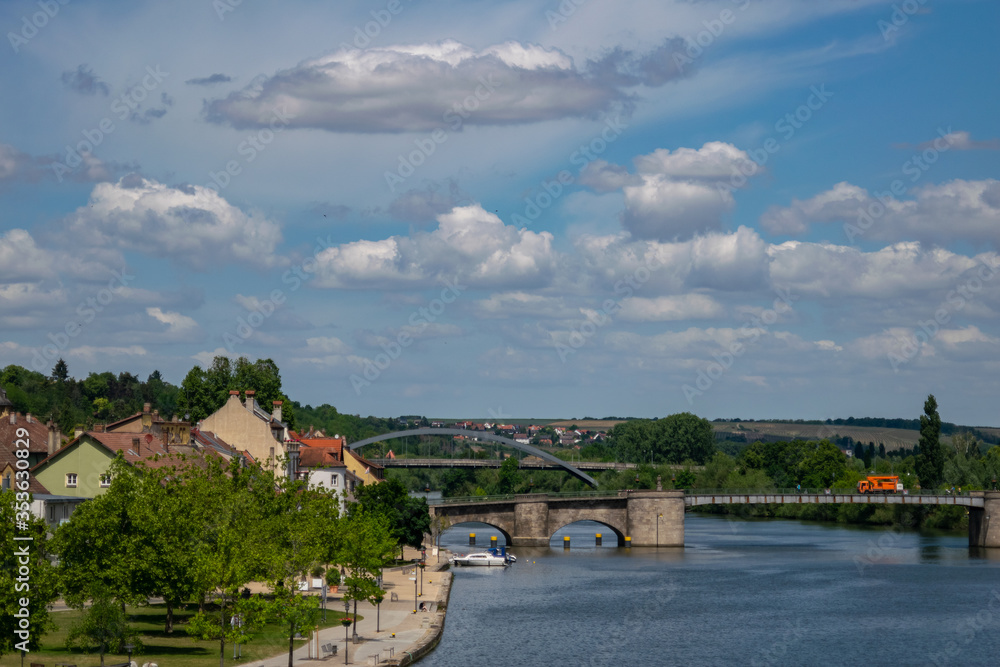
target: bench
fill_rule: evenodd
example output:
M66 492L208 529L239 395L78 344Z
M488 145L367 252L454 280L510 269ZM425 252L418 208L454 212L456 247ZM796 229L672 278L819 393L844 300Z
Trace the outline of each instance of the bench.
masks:
M399 600L397 593L391 591L390 596L390 602L394 602Z
M321 646L321 649L323 653L323 658L326 658L336 656L338 652L338 646L332 643L328 643Z

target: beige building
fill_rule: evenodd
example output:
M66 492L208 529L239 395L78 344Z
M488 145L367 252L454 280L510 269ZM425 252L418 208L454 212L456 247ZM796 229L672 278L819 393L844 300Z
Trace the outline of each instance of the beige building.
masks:
M245 402L240 402L239 391L231 391L227 402L217 411L203 420L199 426L200 431L213 433L230 445L250 455L258 464L277 466L278 460L286 454L287 427L281 420L281 401L274 401L273 410L270 414L262 410L255 400L255 391L249 389L245 393Z

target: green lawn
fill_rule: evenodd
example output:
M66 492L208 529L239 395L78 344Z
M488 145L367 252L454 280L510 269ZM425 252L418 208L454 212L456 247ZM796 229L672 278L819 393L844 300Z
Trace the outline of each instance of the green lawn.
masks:
M141 665L147 662L155 662L161 667L219 667L219 641L204 641L192 639L185 631L186 620L197 611L197 604L174 612L174 631L171 635L164 632L166 616L165 606L160 604L147 607L129 608L130 622L141 634L145 649L142 655L133 654L133 660ZM66 650L64 644L70 628L80 618L80 611L64 611L50 614L56 627L42 638L42 651L27 654L24 658L25 667L37 663L52 667L57 663L73 664L79 667L100 667L99 653L83 654ZM283 652L287 654L288 640L283 628L269 624L251 643L242 646L242 658L233 659L232 645L226 645L226 665L238 665L267 658ZM0 656L0 667L19 667L22 663L20 653ZM327 622L320 627L340 626L339 620L344 614L331 609L328 601ZM105 665L126 662L128 656L105 654ZM295 644L297 649L306 640L299 640Z

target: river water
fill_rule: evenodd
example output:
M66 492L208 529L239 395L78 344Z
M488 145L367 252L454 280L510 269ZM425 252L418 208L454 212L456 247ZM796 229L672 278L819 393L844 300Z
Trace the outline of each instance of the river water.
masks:
M612 533L603 527L605 547L594 544L601 525L583 521L558 531L547 548L515 548L518 562L509 568L456 568L444 633L438 648L421 662L422 667L467 667L483 665L1000 665L1000 553L969 551L967 537L778 520L746 521L687 515L685 548L616 548ZM468 532L476 532L479 546L489 545L489 535L503 536L483 524L462 524L443 533L441 545L458 553L470 552ZM571 549L563 549L564 535L571 536Z

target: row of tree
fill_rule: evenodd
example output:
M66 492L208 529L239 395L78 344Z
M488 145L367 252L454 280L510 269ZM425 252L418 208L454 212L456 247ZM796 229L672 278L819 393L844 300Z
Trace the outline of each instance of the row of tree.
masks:
M339 498L330 491L280 477L269 470L222 463L218 458L178 458L158 468L132 467L119 458L111 464L112 485L105 493L78 506L70 521L60 526L48 541L42 521L30 521L33 533L31 649L37 648L40 634L48 624L46 605L59 595L72 607L86 609L81 623L69 635L69 645L85 649L97 647L103 660L104 652L120 653L125 642L141 645L125 618L125 606L145 605L150 597L162 597L166 605L166 632L173 632L173 612L189 600L200 603L200 610L185 628L194 637L219 641L221 666L227 642L245 643L267 622L279 622L288 630L290 663L294 635L317 622L318 598L298 592L298 581L311 576L346 586L345 599L380 601L385 594L378 586L381 568L394 557L401 542L417 546L430 525L426 502L409 498L399 481L359 488L357 501L342 515ZM14 494L6 491L0 499L4 522L0 532L12 533ZM12 582L1 581L5 624L17 597ZM243 588L253 581L266 583L271 593L265 597L240 595ZM4 628L0 653L11 650L13 633ZM0 580L17 570L13 562L0 573ZM13 544L12 535L4 534L4 543ZM50 556L55 557L59 567L50 566Z

